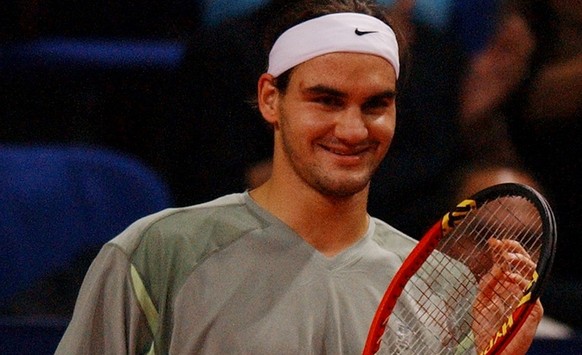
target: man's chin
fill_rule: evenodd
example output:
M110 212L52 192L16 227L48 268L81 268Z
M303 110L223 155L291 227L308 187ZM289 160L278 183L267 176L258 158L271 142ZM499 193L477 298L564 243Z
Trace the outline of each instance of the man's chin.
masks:
M338 184L332 184L322 185L318 186L318 191L324 195L329 197L340 198L349 198L362 192L367 189L369 185L369 181L364 182L357 182Z

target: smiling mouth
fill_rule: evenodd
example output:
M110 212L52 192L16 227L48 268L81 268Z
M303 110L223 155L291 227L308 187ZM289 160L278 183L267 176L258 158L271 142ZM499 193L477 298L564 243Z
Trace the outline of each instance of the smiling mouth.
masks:
M341 156L356 156L361 154L363 152L347 152L339 151L331 149L328 149L328 151L334 154Z
M372 147L367 146L354 149L341 149L325 146L320 146L325 150L333 154L344 157L355 157L360 156L365 153L369 151Z

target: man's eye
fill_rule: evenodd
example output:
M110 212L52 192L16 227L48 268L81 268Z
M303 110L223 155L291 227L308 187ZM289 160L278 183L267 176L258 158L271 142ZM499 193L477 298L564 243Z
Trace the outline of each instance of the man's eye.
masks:
M319 97L315 98L315 102L325 106L332 107L338 107L342 105L342 104L341 100L335 97L327 96L322 96L324 97Z
M392 105L393 101L394 100L388 99L377 99L379 100L375 100L368 102L362 107L362 111L369 113L375 113L384 111L388 109Z

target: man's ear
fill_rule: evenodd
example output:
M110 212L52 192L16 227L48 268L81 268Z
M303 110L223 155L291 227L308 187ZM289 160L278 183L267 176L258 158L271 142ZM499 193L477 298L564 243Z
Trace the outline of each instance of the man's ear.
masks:
M260 76L258 83L258 106L261 113L265 120L272 125L276 125L278 122L278 108L277 108L279 96L280 94L274 83L275 78L270 74L265 73Z

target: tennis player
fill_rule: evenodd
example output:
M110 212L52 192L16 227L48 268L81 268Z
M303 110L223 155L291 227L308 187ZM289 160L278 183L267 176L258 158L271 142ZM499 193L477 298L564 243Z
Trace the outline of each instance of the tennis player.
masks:
M361 354L376 307L391 278L416 242L387 224L368 215L366 207L371 177L388 150L393 137L396 123L396 87L400 68L397 36L387 21L385 11L366 0L293 1L270 26L271 39L268 71L258 79L258 106L265 120L273 127L274 141L273 172L269 180L255 190L232 194L207 203L190 207L165 210L141 219L104 246L89 270L80 292L72 320L57 350L57 354L120 353L177 354ZM543 312L538 305L507 354L524 354L530 344Z

